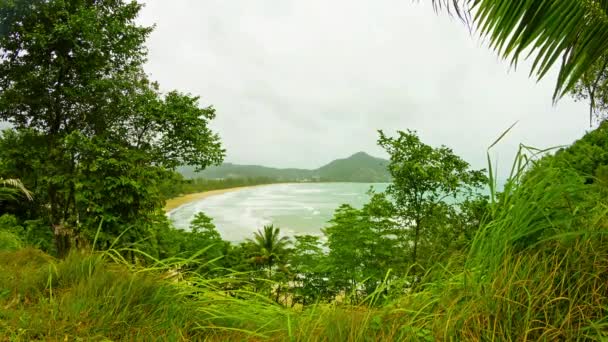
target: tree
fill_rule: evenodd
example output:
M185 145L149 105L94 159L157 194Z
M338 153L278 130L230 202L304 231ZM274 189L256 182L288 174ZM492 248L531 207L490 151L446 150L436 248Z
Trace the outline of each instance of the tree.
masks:
M608 54L599 59L594 66L586 72L576 84L572 92L575 99L578 100L585 100L589 102L589 115L590 125L593 125L593 121L600 123L608 118Z
M66 254L73 236L90 237L103 219L103 232L99 246L105 246L129 226L134 227L124 238L129 245L148 237L163 223L161 218L163 201L161 182L179 165L192 165L200 169L222 161L224 153L217 136L207 125L216 116L213 107L201 108L198 103L199 98L174 91L162 95L157 84L148 80L143 70L146 54L145 41L152 29L137 25L135 20L142 6L135 1L109 0L90 1L82 0L1 1L0 9L0 119L9 121L15 128L14 133L4 134L2 140L18 143L5 153L15 158L14 165L21 164L24 168L8 168L4 172L31 184L38 200L39 216L47 218L49 226L54 233L59 256Z
M320 241L320 237L309 235L296 235L294 246L290 259L290 264L294 277L293 279L295 286L293 290L293 304L299 302L305 305L319 300L323 298L327 299L333 294L329 290L327 279L331 276L328 271L326 256L323 252Z
M187 257L198 255L196 264L201 264L197 268L198 271L207 273L212 272L221 265L224 254L225 242L217 230L210 217L201 212L197 214L190 224L190 232L185 234L186 240L180 251Z
M373 194L369 202L361 210L345 204L339 207L334 214L329 226L323 230L326 237L329 251L327 262L329 269L329 284L335 294L342 291L357 303L361 292L372 293L386 280L393 280L405 274L406 269L402 251L404 246L400 240L396 239L397 233L397 223L395 219L396 212L394 207L384 193Z
M431 0L435 8L455 13L479 31L480 36L489 38L491 46L505 58L511 58L512 63L516 65L521 56L535 56L531 73L535 73L539 79L545 77L554 64L560 61L561 66L553 99L561 97L570 91L584 74L594 68L594 65L608 53L608 0L537 0L533 1L519 0Z
M366 261L370 260L369 249L374 240L372 232L369 225L364 221L359 210L347 204L342 204L335 212L333 218L329 221L330 225L322 230L328 240L326 244L329 250L328 259L328 264L331 276L330 279L330 285L335 293L343 291L347 295L353 295L353 300L356 302L358 298L357 292L361 283L365 280L364 272Z
M291 243L288 237L280 236L280 229L271 224L263 227L264 228L254 233L254 238L247 240L255 246L256 250L254 258L256 264L260 265L267 270L269 278L272 278L272 268L279 262L285 262L288 248Z
M404 255L403 251L406 247L401 240L398 239L399 233L399 220L398 213L395 206L386 193L374 193L371 189L369 193L371 196L369 202L365 204L361 210L363 222L370 227L372 239L368 243L369 255L364 274L366 279L365 286L368 293L372 293L385 281L389 282L407 274L407 261Z
M534 163L532 168L524 177L530 177L534 176L538 169L547 168L551 166L556 166L565 169L573 170L581 176L586 184L602 185L606 180L606 171L608 167L608 121L604 121L596 129L589 132L583 137L575 142L569 147L560 149L552 155L547 155Z
M440 225L439 219L446 216L442 214L445 208L445 201L450 198L455 201L459 198L469 196L487 180L483 171L477 171L469 170L469 164L454 154L452 150L444 146L434 148L423 143L414 131L409 130L405 132L399 131L397 138L387 137L381 130L378 142L390 156L389 170L394 182L387 188L387 192L394 199L397 213L401 220L404 227L398 238L411 242L411 264L416 265L419 261L419 250L421 243L428 239L433 233L433 229Z

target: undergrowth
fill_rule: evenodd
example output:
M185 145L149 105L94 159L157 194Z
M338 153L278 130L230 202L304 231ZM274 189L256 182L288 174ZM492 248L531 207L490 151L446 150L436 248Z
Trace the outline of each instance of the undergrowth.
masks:
M284 307L261 295L245 291L225 293L220 285L231 281L231 276L211 280L196 274L174 272L186 261L177 259L156 261L147 267L133 265L120 259L120 253L112 250L102 253L73 253L63 260L57 260L35 249L4 248L0 255L0 334L7 340L206 340L215 341L238 340L315 341L428 341L439 340L506 341L606 340L608 335L608 225L605 189L569 168L544 165L515 175L495 201L489 218L478 231L465 262L457 262L458 268L439 264L413 289L392 290L392 296L381 298L382 286L361 305L318 304L296 309Z

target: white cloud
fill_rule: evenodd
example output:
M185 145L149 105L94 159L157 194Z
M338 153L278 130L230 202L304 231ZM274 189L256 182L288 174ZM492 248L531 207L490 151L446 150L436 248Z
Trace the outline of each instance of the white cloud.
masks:
M233 0L148 0L140 21L146 24L157 23L157 28L148 41L150 55L147 71L166 89L177 89L200 95L204 104L213 104L219 114L213 125L220 134L228 151L228 161L287 167L316 167L329 161L362 150L378 155L383 153L376 145L377 129L388 131L414 129L430 144L446 144L477 167L485 167L485 149L505 129L519 119L519 124L497 151L499 162L505 167L520 142L543 147L570 143L583 134L588 125L585 105L565 99L553 107L551 99L555 79L545 79L540 84L529 78L526 65L514 71L467 30L463 24L445 14L436 15L428 4L399 0L366 1L362 0L309 1Z

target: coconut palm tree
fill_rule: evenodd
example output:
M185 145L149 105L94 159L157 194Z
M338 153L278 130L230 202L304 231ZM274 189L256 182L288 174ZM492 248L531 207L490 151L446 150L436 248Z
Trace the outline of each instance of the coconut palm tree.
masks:
M538 79L543 78L555 63L562 63L554 95L554 101L572 90L576 83L599 62L608 52L608 0L431 0L436 9L455 14L471 25L472 30L476 31L490 42L490 46L504 58L516 65L520 58L534 57L531 75L536 75Z
M258 254L255 258L257 263L263 265L267 268L270 278L272 274L272 268L276 263L277 261L281 261L287 253L287 249L291 242L287 236L280 237L280 229L271 224L263 227L264 228L254 233L254 238L247 240L255 245Z
M5 179L0 177L0 201L13 199L20 194L24 196L31 201L32 199L32 195L30 191L26 189L22 182L17 179Z

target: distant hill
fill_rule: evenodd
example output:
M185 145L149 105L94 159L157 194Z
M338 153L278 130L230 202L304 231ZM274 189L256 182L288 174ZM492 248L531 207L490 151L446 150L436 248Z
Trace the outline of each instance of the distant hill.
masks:
M229 178L251 178L266 177L292 180L310 177L310 170L298 169L282 169L253 165L241 165L229 163L225 163L220 166L215 166L209 167L203 171L196 173L192 167L185 167L178 170L185 178L194 178L199 177L212 179Z
M387 169L389 161L384 159L373 157L363 152L359 152L345 159L337 159L322 167L313 171L322 181L338 181L361 182L386 182L390 181L390 175Z
M300 169L283 169L267 167L255 165L241 165L229 163L222 164L221 166L210 167L201 172L196 173L192 167L184 167L179 170L185 178L206 178L210 179L233 178L252 178L267 177L282 181L324 181L347 182L386 182L390 181L390 175L387 170L388 160L374 157L363 152L359 152L347 158L335 160L326 165L314 170Z

